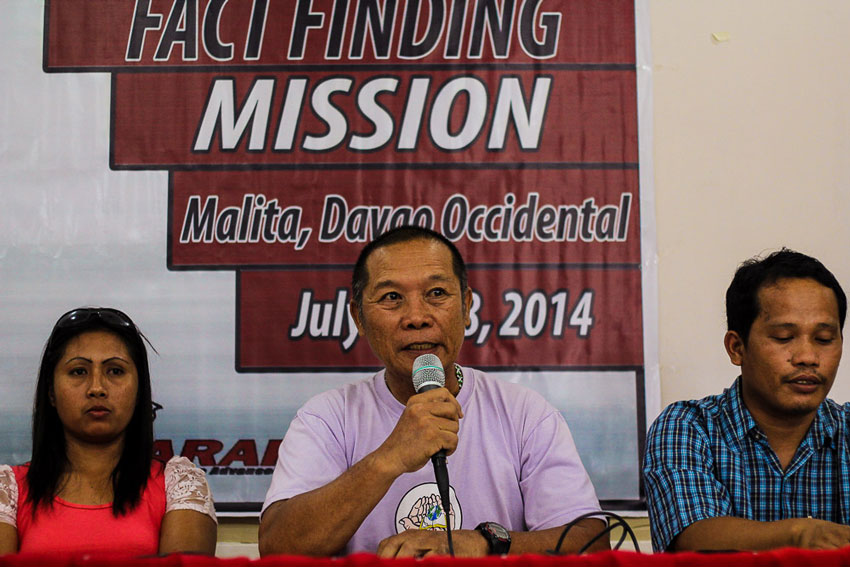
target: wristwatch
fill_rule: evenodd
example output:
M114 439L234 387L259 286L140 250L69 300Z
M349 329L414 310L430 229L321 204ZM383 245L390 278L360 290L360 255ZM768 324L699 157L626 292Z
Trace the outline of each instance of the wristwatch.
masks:
M489 549L488 555L504 555L508 553L511 545L511 537L508 531L500 524L493 522L483 522L474 528L481 533L487 541Z

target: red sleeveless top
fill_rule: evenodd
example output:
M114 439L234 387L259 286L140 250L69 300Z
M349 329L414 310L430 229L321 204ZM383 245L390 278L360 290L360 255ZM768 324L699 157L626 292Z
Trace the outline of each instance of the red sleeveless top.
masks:
M70 503L56 497L52 507L40 507L34 519L32 513L32 503L27 501L28 487L26 479L27 465L12 467L18 486L17 530L20 553L85 553L118 552L135 556L157 554L159 547L160 527L166 511L166 497L163 464L153 461L150 478L137 506L124 515L114 516L111 504L97 505L86 505Z

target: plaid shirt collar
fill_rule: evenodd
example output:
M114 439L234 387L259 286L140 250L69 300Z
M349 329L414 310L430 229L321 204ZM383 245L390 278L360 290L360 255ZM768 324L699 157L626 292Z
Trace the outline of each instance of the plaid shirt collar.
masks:
M724 391L724 398L725 414L729 426L727 430L737 442L739 446L747 436L767 442L767 438L760 428L743 402L741 391L741 376L738 376L732 386ZM836 438L838 427L838 419L826 400L820 404L814 420L806 436L801 443L801 447L810 442L814 448L818 450L825 446L837 449Z

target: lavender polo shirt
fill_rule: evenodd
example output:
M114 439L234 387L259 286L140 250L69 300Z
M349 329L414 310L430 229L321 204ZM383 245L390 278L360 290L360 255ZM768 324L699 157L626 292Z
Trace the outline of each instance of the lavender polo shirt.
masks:
M483 521L496 521L511 531L537 530L563 525L582 514L600 510L593 486L577 453L570 431L562 415L537 393L464 366L464 382L457 398L463 410L457 450L447 458L451 490L450 520L453 529L472 529ZM380 446L395 426L404 408L389 392L382 370L371 378L314 396L297 412L280 447L277 463L262 511L271 504L326 485ZM375 552L380 541L405 529L445 529L446 515L440 504L431 463L416 472L399 476L344 549L348 553L358 551Z

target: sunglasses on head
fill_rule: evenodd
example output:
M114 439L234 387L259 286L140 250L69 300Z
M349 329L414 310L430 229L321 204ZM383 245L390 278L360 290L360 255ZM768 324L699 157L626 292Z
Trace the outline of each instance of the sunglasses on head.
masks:
M134 327L133 323L127 315L117 309L109 308L79 308L69 311L60 317L55 326L57 329L73 327L87 322L93 319L97 319L109 325L120 327Z

